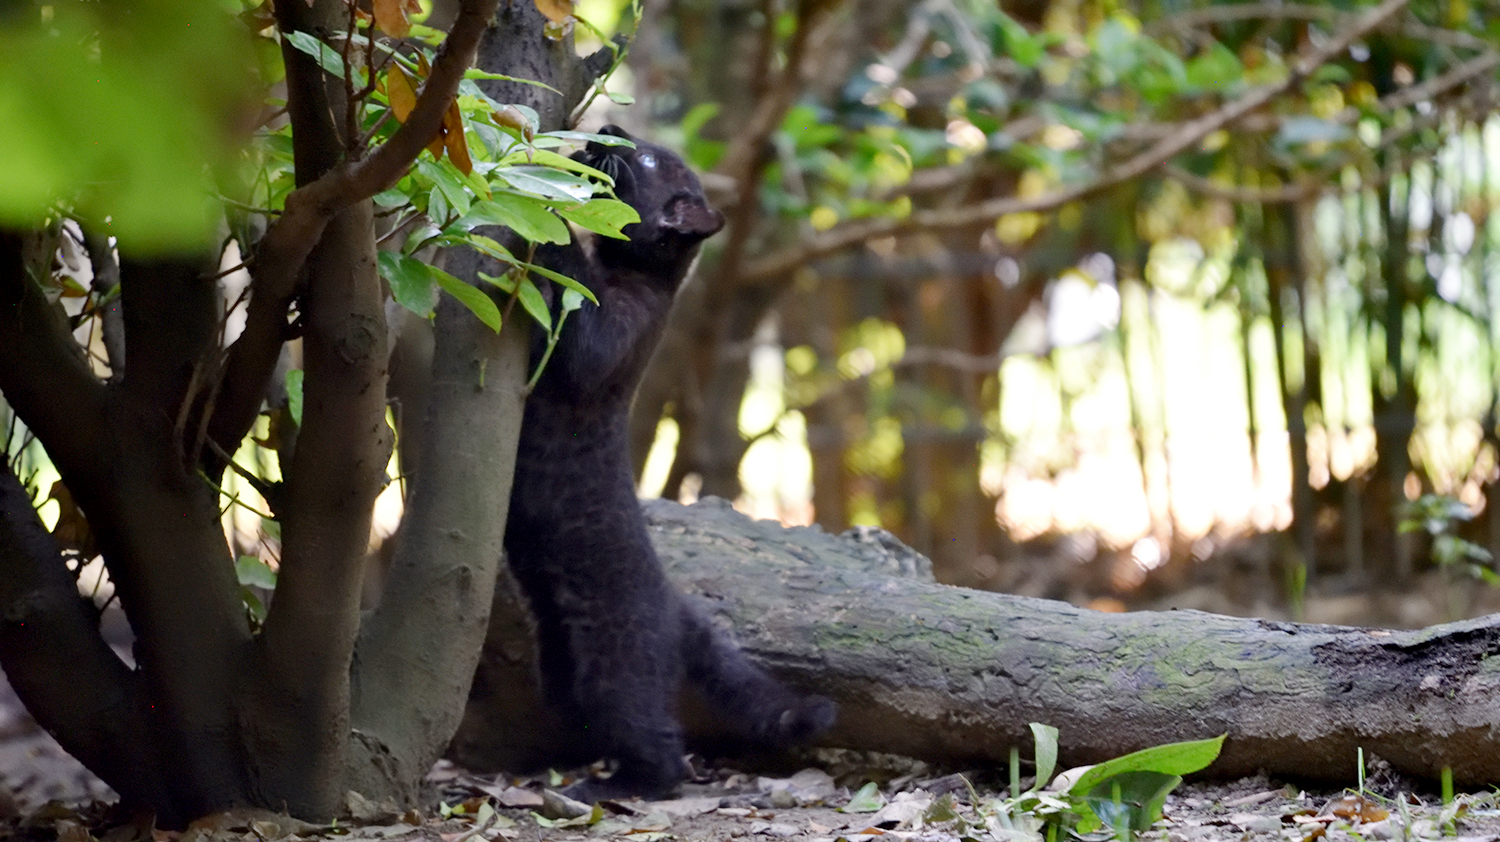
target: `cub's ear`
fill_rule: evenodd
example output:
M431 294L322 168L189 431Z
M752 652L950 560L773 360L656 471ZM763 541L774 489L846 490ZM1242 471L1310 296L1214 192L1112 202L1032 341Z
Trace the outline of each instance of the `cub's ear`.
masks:
M724 217L720 212L708 206L699 199L679 198L670 203L664 214L661 224L663 228L683 236L701 239L706 238L718 232L724 225Z

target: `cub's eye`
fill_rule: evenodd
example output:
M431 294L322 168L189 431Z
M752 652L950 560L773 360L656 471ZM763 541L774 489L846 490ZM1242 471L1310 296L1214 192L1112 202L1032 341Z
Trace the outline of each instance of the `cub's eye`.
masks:
M642 153L637 158L638 162L644 167L649 168L654 168L658 162L652 153Z

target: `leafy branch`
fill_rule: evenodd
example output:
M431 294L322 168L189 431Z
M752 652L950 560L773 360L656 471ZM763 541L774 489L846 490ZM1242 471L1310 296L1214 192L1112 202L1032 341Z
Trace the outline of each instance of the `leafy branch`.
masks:
M1006 197L961 207L913 211L907 218L877 217L846 222L809 238L798 245L749 263L740 279L743 284L762 283L778 277L789 277L794 269L820 257L882 237L987 224L1007 214L1050 211L1097 194L1165 165L1170 159L1202 142L1208 135L1228 127L1299 85L1318 69L1349 49L1351 45L1387 22L1406 7L1411 0L1385 0L1329 40L1293 62L1286 78L1253 89L1209 113L1184 123L1140 153L1108 169L1092 181L1028 198Z

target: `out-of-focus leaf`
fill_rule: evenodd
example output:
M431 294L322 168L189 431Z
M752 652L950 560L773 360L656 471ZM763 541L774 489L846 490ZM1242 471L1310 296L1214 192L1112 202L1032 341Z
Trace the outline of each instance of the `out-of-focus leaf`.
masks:
M1282 146L1292 146L1315 142L1338 142L1346 139L1351 135L1348 127L1340 123L1311 116L1302 115L1288 118L1282 122L1275 139L1276 144Z
M1026 69L1035 67L1045 52L1040 40L1029 33L1024 26L1007 15L1000 14L1000 24L1004 40L1004 47L1010 58Z
M287 410L293 422L301 427L303 415L303 389L304 373L302 369L290 369L285 376L285 385L288 401Z
M548 20L556 24L560 24L574 15L574 0L535 0L535 5Z
M1243 80L1243 67L1239 59L1233 52L1219 42L1214 42L1210 48L1201 52L1186 64L1185 70L1186 82L1193 89L1208 92L1222 92L1231 91L1238 87Z
M72 497L70 492L62 480L57 480L52 485L47 499L56 502L59 508L57 520L51 535L61 548L78 551L83 558L90 559L97 555L97 547L90 527L83 513Z
M411 30L409 15L422 13L421 4L416 0L373 0L372 11L375 22L380 30L396 38L405 38Z
M120 248L138 254L213 248L220 223L212 173L236 161L238 138L227 128L260 100L249 85L256 62L245 23L221 4L162 0L123 9L96 3L9 4L0 18L0 54L12 72L0 90L0 149L4 149L6 172L0 179L0 225L17 229L38 226L62 204L67 213L117 238Z
M843 807L839 808L840 812L851 813L857 813L876 812L885 804L885 800L881 794L878 785L873 782L869 782L860 788Z
M244 586L266 589L274 589L277 581L277 573L261 558L251 555L241 555L236 559L235 567L238 583Z

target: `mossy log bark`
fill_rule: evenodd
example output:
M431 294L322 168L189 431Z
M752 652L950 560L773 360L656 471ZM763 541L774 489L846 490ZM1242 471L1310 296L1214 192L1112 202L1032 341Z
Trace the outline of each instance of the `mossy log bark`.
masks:
M924 559L877 531L852 539L743 517L718 500L687 507L656 501L644 506L662 561L682 588L705 599L750 655L788 682L829 695L840 704L840 722L824 741L827 745L904 754L949 764L1004 764L1013 745L1030 754L1029 721L1058 726L1063 763L1090 763L1156 744L1228 734L1221 757L1208 772L1229 777L1263 770L1277 777L1328 782L1353 781L1359 747L1413 776L1435 779L1446 765L1461 785L1500 782L1500 657L1500 615L1409 632L1248 620L1189 611L1105 614L1055 602L944 586L932 582ZM494 719L495 696L516 700L515 681L524 682L526 645L512 641L507 674L486 662L453 754L475 767L513 768L544 758L545 731L524 746L515 723L537 720L515 710Z

